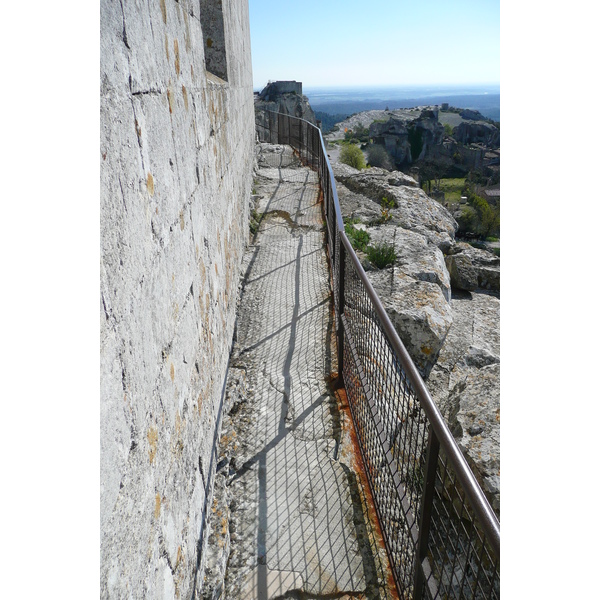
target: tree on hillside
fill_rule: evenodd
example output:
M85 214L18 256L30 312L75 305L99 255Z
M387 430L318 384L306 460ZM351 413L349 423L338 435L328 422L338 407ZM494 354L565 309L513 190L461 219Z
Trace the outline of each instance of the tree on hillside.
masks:
M442 178L443 171L440 165L434 161L430 160L425 160L420 166L420 174L421 178L420 183L422 186L426 183L428 188L427 192L431 193L431 181L435 180L435 189L439 189L441 176Z
M469 203L475 210L477 214L479 223L478 222L477 232L485 238L491 235L499 236L500 228L500 217L499 210L493 209L484 198L483 198L474 194L469 197Z
M339 158L340 162L344 163L352 167L360 170L365 168L366 166L363 154L359 147L353 144L349 144L343 146L340 152L340 156Z
M384 146L378 144L374 144L368 147L367 152L368 161L371 166L384 168L390 171L394 169L394 164L390 156L384 147Z
M369 129L359 123L356 127L345 132L345 140L349 141L352 140L357 140L363 142L369 142Z

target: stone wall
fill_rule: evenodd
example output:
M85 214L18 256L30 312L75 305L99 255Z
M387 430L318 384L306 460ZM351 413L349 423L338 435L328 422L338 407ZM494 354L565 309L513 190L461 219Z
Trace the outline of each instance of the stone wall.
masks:
M247 0L212 2L210 11L202 9L207 3L187 0L101 0L101 272L100 287L101 353L101 473L101 597L106 598L191 598L201 588L203 519L211 501L211 474L215 468L212 454L233 331L242 251L246 243L253 160L254 122L248 7Z

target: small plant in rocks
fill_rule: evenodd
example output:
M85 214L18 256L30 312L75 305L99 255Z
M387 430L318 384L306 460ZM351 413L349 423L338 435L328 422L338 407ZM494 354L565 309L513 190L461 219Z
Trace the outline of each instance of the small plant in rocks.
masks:
M345 231L348 238L354 249L364 252L367 250L367 246L370 240L370 236L368 232L364 230L355 228L352 223L345 223Z
M249 224L249 228L252 235L256 235L258 231L260 224L260 216L256 210L252 210L251 216Z
M394 199L389 200L386 196L381 199L381 222L384 223L390 220L392 217L390 210L396 206Z
M369 261L378 268L382 269L394 263L396 259L396 254L394 246L391 244L383 242L384 243L376 244L367 247L366 252Z

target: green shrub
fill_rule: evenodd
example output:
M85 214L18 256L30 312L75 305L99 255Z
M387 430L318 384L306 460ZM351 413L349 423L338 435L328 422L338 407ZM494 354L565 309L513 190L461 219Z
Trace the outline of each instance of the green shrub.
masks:
M388 209L397 207L397 204L395 198L393 198L389 199L385 196L381 198L381 206Z
M372 246L368 246L366 252L370 262L380 269L384 268L393 263L396 259L395 247L391 244L383 242L385 243L376 244Z
M367 152L368 161L371 166L384 168L390 171L394 169L394 164L390 156L383 145L374 144L368 147Z
M499 233L500 223L500 218L499 211L491 207L487 201L483 198L474 194L469 197L468 202L475 210L479 219L479 222L477 232L484 237L487 237Z
M368 232L364 230L357 229L350 223L346 223L344 228L347 236L352 245L354 249L360 251L365 252L368 244L370 240L370 236Z
M356 140L362 142L368 142L369 138L369 129L365 127L361 124L358 124L354 129L350 129L345 132L345 139L351 141Z
M340 162L344 163L352 167L360 170L364 169L366 165L363 154L359 147L353 144L349 144L342 147L339 158Z
M459 227L459 233L473 232L477 227L478 217L477 219L477 214L473 207L463 205L460 210L460 214L456 217Z

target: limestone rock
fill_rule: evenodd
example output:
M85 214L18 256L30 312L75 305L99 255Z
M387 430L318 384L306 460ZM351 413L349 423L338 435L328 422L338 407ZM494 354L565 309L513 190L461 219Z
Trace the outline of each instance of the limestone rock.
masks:
M351 191L341 182L337 180L336 185L342 216L345 219L349 218L358 219L365 223L369 223L374 221L380 217L381 213L381 206L372 200L362 195ZM352 167L347 168L352 170Z
M396 259L395 268L397 273L405 275L419 281L423 281L438 284L445 298L449 302L451 293L449 273L445 265L443 253L437 247L429 243L425 237L417 233L392 225L382 225L367 229L371 237L371 244L393 243L396 253Z
M276 81L268 84L261 92L258 98L255 99L255 108L257 124L264 118L264 111L269 111L278 112L304 119L316 125L316 118L313 110L310 105L307 97L302 94L302 83L294 81Z
M451 307L453 321L437 361L428 378L427 386L434 400L447 420L467 459L494 509L499 512L500 497L499 460L500 455L499 436L500 345L499 340L499 322L500 302L498 298L488 293L453 292Z
M336 179L342 182L348 190L365 196L380 205L384 197L396 205L389 211L396 223L405 229L414 231L422 235L445 252L453 245L455 232L458 228L458 224L447 209L427 195L423 190L419 189L416 181L403 173L396 171L390 172L384 169L374 168L354 173L336 164L333 168ZM407 182L400 185L396 182Z
M500 391L499 387L500 371L500 364L490 364L468 373L455 385L450 394L449 401L453 408L449 416L449 427L471 466L483 489L491 500L492 507L499 513L500 507L500 457L499 453L500 433Z
M500 132L497 127L490 123L482 121L474 122L463 122L453 129L453 137L459 142L464 144L481 143L491 148L497 148L500 144Z
M459 253L461 254L447 256L445 260L451 278L452 284L456 288L468 291L477 289L478 285L478 281L477 272L467 253Z
M397 164L410 164L418 160L428 157L436 146L440 146L443 140L444 130L438 119L437 110L423 110L416 119L408 119L397 116L391 116L386 122L374 122L370 125L369 134L375 143L383 145L389 153L395 160Z
M494 508L499 511L499 424L497 420L499 405L499 299L487 293L468 294L459 290L499 290L499 258L488 252L454 240L451 217L445 221L446 235L432 229L437 214L442 224L445 210L414 187L391 185L388 180L395 176L380 169L358 171L345 165L336 165L334 169L343 216L362 219L355 227L365 227L371 237L371 244L386 242L394 245L398 257L392 268L381 270L370 269L367 273L398 333L445 417L452 426L469 462ZM397 207L390 210L391 219L383 224L375 224L381 216L381 199L384 195L396 199ZM448 253L445 258L440 248Z
M405 175L374 168L360 171L339 163L333 166L343 218L361 219L354 227L366 229L371 237L370 244L385 242L394 244L398 259L390 269L377 270L366 265L367 274L410 355L427 383L428 388L446 420L452 427L460 446L494 509L499 512L500 493L499 468L499 298L500 260L491 253L454 240L457 223L444 207L430 198ZM394 200L397 206L389 210L388 221L382 222L382 197ZM364 264L364 255L358 253Z
M424 378L428 376L436 361L452 322L452 316L450 307L439 286L430 282L415 280L394 269L387 269L378 271L370 271L368 275L388 314L392 323L415 364Z
M478 288L496 291L500 291L500 259L489 252L475 248L464 242L458 242L451 247L446 258L446 265L450 274L452 284L454 288L470 291Z

